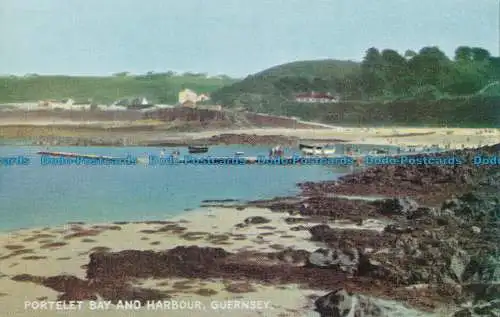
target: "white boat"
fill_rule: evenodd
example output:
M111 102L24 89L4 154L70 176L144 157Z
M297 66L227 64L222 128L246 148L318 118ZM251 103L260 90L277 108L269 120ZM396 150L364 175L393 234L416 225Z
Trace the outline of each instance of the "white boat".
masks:
M423 146L415 145L408 145L410 146L406 146L406 149L405 147L404 152L410 153L415 152L422 152L424 151L424 147Z
M320 155L322 156L335 154L335 148L325 148L318 147L314 148L302 148L301 150L303 154L308 155Z
M383 149L373 149L367 153L369 154L367 155L374 156L381 156L390 154L391 153L387 150Z

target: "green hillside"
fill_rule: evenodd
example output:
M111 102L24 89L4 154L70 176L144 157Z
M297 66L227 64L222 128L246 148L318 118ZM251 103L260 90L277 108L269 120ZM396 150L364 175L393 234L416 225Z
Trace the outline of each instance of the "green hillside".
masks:
M212 95L213 100L230 107L240 107L254 111L295 116L325 121L331 112L337 113L338 104L299 104L294 101L294 96L299 93L308 92L327 92L340 94L343 114L355 121L366 122L367 112L383 112L389 109L385 105L390 105L391 115L381 121L385 124L396 122L409 124L413 122L421 124L443 122L448 118L433 118L418 109L409 114L406 105L417 106L426 110L428 105L446 107L446 111L432 111L439 116L445 116L459 123L461 119L451 115L455 106L463 118L468 118L468 124L482 124L474 121L494 122L481 119L498 113L493 113L492 100L498 100L500 86L494 83L500 80L500 57L493 57L486 49L462 46L457 48L453 58L448 57L437 47L424 47L417 52L406 51L403 55L394 50L371 48L367 50L364 59L359 63L349 61L325 60L295 62L273 67L215 91ZM463 102L463 98L472 96L493 97L493 99L469 99L474 101ZM378 121L371 116L370 122L374 125ZM481 113L481 117L476 116L473 112ZM406 116L408 120L402 118Z
M330 59L326 59L324 60L302 61L298 61L272 67L256 74L254 76L263 78L268 77L274 78L279 77L279 78L288 77L331 78L331 77L338 78L342 78L355 72L359 71L360 65L359 63L351 61L346 61Z
M251 110L277 113L282 112L277 106L291 98L294 93L315 90L320 91L331 90L351 76L355 76L359 73L360 69L359 63L349 61L329 60L315 60L313 61L306 61L294 62L276 66L247 77L243 80L227 86L223 87L212 94L213 100L218 102L227 106L244 107Z
M49 99L57 100L71 98L78 102L85 102L89 99L99 103L110 103L118 99L136 96L144 96L157 103L176 103L179 90L188 88L200 93L210 93L224 86L237 81L226 77L216 78L211 78L201 75L175 75L167 74L132 75L120 74L110 77L85 77L63 76L42 76L34 75L22 77L0 77L0 102L7 103L11 102L34 101Z

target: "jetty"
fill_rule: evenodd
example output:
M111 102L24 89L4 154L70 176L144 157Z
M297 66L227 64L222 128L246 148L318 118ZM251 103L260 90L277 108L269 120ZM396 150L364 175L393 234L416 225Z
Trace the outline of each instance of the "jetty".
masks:
M83 154L67 152L60 152L44 151L40 151L36 153L40 155L59 157L72 158L90 159L111 161L122 160L127 159L123 157L116 157L100 155L87 154Z

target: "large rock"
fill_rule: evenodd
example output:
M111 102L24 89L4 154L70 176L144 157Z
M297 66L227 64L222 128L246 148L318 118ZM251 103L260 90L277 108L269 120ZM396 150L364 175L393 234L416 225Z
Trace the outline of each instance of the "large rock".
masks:
M496 299L491 301L478 304L470 308L465 308L458 311L453 314L452 317L495 317L500 316L500 299Z
M385 310L366 297L358 296L352 294L343 289L339 289L318 298L315 302L315 310L319 313L321 317L387 317L389 316Z
M374 252L361 254L358 270L358 275L391 282L402 285L421 284L452 284L461 283L466 280L467 275L466 271L470 261L468 253L458 247L459 243L453 239L439 239L439 237L425 236L419 239L408 235L397 237L393 246L384 249L380 249Z
M470 192L463 195L459 198L446 201L442 206L442 210L450 210L459 219L464 223L468 224L469 226L476 225L481 228L484 227L493 226L498 227L496 223L500 217L500 203L498 194L475 191L476 192Z
M408 197L404 197L402 198L397 198L387 199L379 201L374 202L375 205L378 206L380 212L385 215L401 215L409 218L413 217L413 213L419 209L419 204L414 200Z
M347 317L353 309L353 295L349 293L343 289L338 289L318 298L315 302L316 311L323 317Z
M335 230L331 228L327 225L317 225L310 228L309 231L311 235L311 240L316 241L320 241L325 242L336 238Z
M456 250L456 253L451 257L449 267L450 274L452 279L457 282L460 283L464 281L464 275L469 264L471 259L468 253L463 250Z
M356 249L341 250L337 249L323 249L321 248L310 254L308 258L307 265L311 267L328 268L335 268L347 273L352 274L357 272L360 261L360 252Z
M462 276L462 280L472 283L485 283L500 282L500 260L498 255L488 253L484 252L480 252L471 258L469 262L463 270Z
M249 217L244 220L244 223L248 225L259 224L265 224L270 222L272 221L264 217L260 216L252 216L254 217Z

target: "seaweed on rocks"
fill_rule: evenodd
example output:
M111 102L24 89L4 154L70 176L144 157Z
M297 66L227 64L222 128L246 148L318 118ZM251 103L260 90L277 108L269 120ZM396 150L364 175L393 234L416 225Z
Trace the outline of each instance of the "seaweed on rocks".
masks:
M453 151L442 153L412 155L416 159L423 159L427 157L439 158L460 157L464 164L450 165L410 165L384 165L370 167L363 171L344 176L337 180L320 182L307 182L298 184L305 196L324 196L328 194L357 195L380 195L388 197L411 197L418 202L427 205L434 205L438 204L455 193L464 193L470 190L476 185L480 178L489 172L492 168L476 166L470 163L475 155L479 153L492 154L498 152L498 147L485 147L478 150L469 150ZM497 178L490 178L489 182L498 182Z

